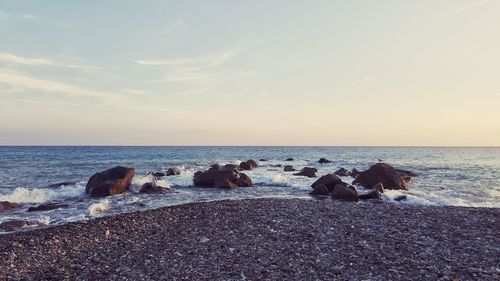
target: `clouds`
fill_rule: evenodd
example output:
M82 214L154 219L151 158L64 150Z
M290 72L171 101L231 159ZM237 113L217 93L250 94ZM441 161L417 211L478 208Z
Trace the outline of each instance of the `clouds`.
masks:
M34 66L45 66L62 67L69 68L86 70L93 69L97 69L96 67L84 66L72 64L64 63L56 61L46 58L38 58L24 57L9 53L4 52L0 52L0 63L9 64L19 65Z
M462 13L470 9L478 7L485 4L489 2L489 0L484 0L479 2L478 2L450 11L439 15L428 19L427 21L429 22L433 22L438 21L443 19L457 14Z
M223 64L233 58L237 54L236 50L229 50L222 53L207 56L197 57L180 58L172 59L140 59L136 61L138 64L152 66L166 66L183 67L187 67L184 71L195 71L218 66Z

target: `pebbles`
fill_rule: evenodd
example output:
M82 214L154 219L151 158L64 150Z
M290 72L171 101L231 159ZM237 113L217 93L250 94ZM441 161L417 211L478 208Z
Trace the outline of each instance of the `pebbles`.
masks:
M450 207L433 207L365 202L357 203L325 200L271 199L257 199L198 203L125 214L31 231L0 236L0 280L263 280L498 280L500 276L500 209L485 209Z

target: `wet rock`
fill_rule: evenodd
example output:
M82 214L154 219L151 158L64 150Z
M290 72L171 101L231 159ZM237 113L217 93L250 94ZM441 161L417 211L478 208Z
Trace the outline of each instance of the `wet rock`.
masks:
M23 227L32 226L36 225L36 223L23 220L8 220L10 221L6 221L0 224L0 229L2 229L5 231L10 232Z
M35 207L31 207L27 210L28 212L41 211L47 211L62 208L66 208L70 205L66 204L60 203L48 203L46 204L41 204Z
M239 164L239 168L242 170L252 170L253 168L251 164L247 162L242 162Z
M48 186L46 187L51 188L57 188L65 186L75 185L78 182L76 181L70 181L66 182L62 182L53 184L51 184Z
M312 184L311 186L313 189L317 186L319 185L323 185L327 187L328 191L330 191L331 192L336 185L342 183L342 180L337 176L332 174L328 174L321 177Z
M252 183L250 178L244 173L240 173L236 166L232 165L226 165L222 167L212 167L206 171L199 171L195 173L193 180L194 186L207 187L214 187L231 189L238 186L245 187L251 186Z
M296 173L292 175L299 176L305 176L311 178L316 176L317 169L315 168L308 167L304 167L299 173Z
M350 176L352 175L351 171L348 170L344 168L340 168L340 169L334 172L334 174L338 175L339 176L343 176L345 177Z
M294 166L288 165L287 164L284 168L284 171L286 172L290 172L297 171L292 167Z
M330 192L326 186L322 184L319 184L315 186L313 191L310 192L309 195L314 196L326 196L330 195Z
M356 178L359 174L360 172L355 168L353 168L351 172L351 177Z
M176 168L169 168L167 171L166 176L177 176L181 174L181 173L180 169Z
M288 158L284 161L294 161L294 158Z
M5 201L0 201L0 212L6 211L10 209L13 209L18 208L22 206L22 204L16 203Z
M393 167L388 164L384 163L377 163L369 168L368 170L359 173L359 174L353 182L353 184L358 184L370 189L372 189L378 182L382 183L385 189L407 190L407 183L403 180L399 174Z
M318 163L322 164L331 163L333 162L325 158L320 158L318 162Z
M165 173L159 172L150 172L149 175L153 175L152 176L157 178L164 177L165 175Z
M406 170L399 169L395 169L401 177L417 177L418 175L413 172Z
M93 197L102 197L119 194L126 192L131 183L132 179L135 174L135 168L129 168L118 166L113 168L94 174L89 180L86 186L86 193L90 194Z
M269 161L266 159L261 159L258 161L263 162Z
M378 189L374 189L368 192L358 194L359 199L365 200L372 199L380 199L381 197L381 195Z
M351 186L347 186L343 184L337 184L333 189L331 192L332 198L335 199L347 201L355 202L359 201L358 194L355 188Z
M381 193L385 192L384 191L384 187L382 183L378 183L372 188L375 190L377 190Z
M151 181L153 182L148 182L143 184L140 189L140 192L143 193L147 193L162 192L169 191L169 188L164 187L157 185L155 181Z
M250 159L245 162L249 163L252 167L253 168L254 168L258 167L258 163L254 160L252 159Z
M407 200L407 196L405 195L401 195L396 197L395 196L394 201L400 202L401 201L405 201Z
M281 164L277 164L275 165L271 165L271 167L282 167L282 165Z

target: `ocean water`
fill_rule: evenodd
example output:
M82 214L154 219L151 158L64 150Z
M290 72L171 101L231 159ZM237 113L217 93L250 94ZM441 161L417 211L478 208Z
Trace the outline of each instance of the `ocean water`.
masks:
M306 166L318 168L318 176L335 171L340 168L364 170L381 160L398 168L410 170L418 174L408 191L386 191L383 199L394 204L445 205L475 207L500 207L500 148L386 147L0 147L0 201L24 203L22 208L0 213L0 223L12 219L23 219L37 222L41 225L52 225L120 213L186 203L230 199L273 197L288 198L309 198L310 186L316 179L297 177L271 165L289 164L298 169ZM100 199L89 198L85 193L85 182L95 173L119 165L137 168L131 189L135 189L149 179L147 173L153 171L165 171L172 166L181 169L181 176L164 177L159 184L172 188L169 193L144 194L132 192ZM252 171L246 171L254 183L253 187L230 190L197 188L191 185L194 172L206 169L212 164L238 163L249 159L268 159ZM26 212L28 207L47 202L65 202L69 204L68 208L42 212ZM47 188L51 184L70 181L77 183L57 188ZM393 198L405 194L409 200L396 203ZM317 164L320 157L332 160L331 164ZM291 163L284 160L288 157L295 158ZM349 182L353 179L346 176L345 181Z

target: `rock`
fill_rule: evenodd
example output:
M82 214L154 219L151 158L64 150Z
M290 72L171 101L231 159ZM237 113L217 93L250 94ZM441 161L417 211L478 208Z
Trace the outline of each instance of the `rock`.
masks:
M337 184L333 189L331 192L332 198L335 199L347 201L355 202L359 201L358 194L355 188L351 186L347 186L343 184Z
M321 177L312 184L311 186L313 189L317 186L319 185L323 185L327 187L328 191L330 191L331 192L336 185L342 183L342 180L337 176L332 174L328 174Z
M405 201L407 200L407 196L405 195L401 195L396 197L395 196L394 201L400 202L401 201Z
M294 158L288 158L284 161L294 161Z
M399 169L395 169L400 175L400 176L404 178L405 177L417 177L418 175L413 172L405 170Z
M370 191L360 194L358 194L358 198L363 200L374 199L380 199L381 197L381 195L378 189L374 189Z
M9 220L11 221L6 221L0 224L0 229L4 229L3 230L8 232L13 231L19 228L36 225L36 223L23 220Z
M355 178L359 175L359 171L355 168L353 168L351 172L351 177Z
M282 167L282 165L281 164L277 164L275 165L271 165L271 167Z
M252 167L253 168L259 167L258 166L258 165L256 161L252 159L250 159L245 162L249 163Z
M239 165L240 170L252 170L253 168L251 164L252 163L246 162L241 162Z
M310 178L312 177L316 177L316 174L317 170L318 169L309 167L305 167L298 173L293 174L293 175L298 176L305 176Z
M408 177L402 177L404 181L408 184L411 184L413 182L412 178L407 176Z
M22 204L12 202L4 201L0 201L0 212L6 211L10 209L13 209L18 208L22 206Z
M290 172L297 171L292 167L294 166L288 165L287 164L284 168L284 171L286 172Z
M381 194L382 193L384 192L384 188L383 184L379 182L380 183L377 183L373 188L374 190L378 190Z
M169 188L158 186L155 181L151 181L153 182L148 182L143 184L140 189L140 192L143 193L163 192L169 190Z
M333 162L325 158L320 158L318 162L318 163L322 164L331 163Z
M344 168L340 168L340 169L334 172L334 174L338 175L339 176L350 176L352 175L351 171L348 170Z
M263 162L269 161L266 159L261 159L258 161Z
M35 207L31 207L27 210L28 212L39 211L45 211L57 209L62 208L66 208L70 205L67 204L57 203L49 203L45 204L41 204Z
M314 196L326 196L330 195L330 193L328 189L325 185L321 184L319 184L315 186L314 190L309 193L309 195Z
M232 165L226 165L222 167L212 167L206 171L199 171L195 173L193 180L194 186L207 187L211 187L226 188L230 189L234 188L238 186L243 187L247 187L253 185L251 180L245 173L240 173L236 166Z
M152 176L157 178L164 177L165 175L165 173L159 172L150 172L149 175L153 175Z
M89 180L86 186L86 193L90 194L93 197L102 197L119 194L126 192L131 183L132 179L135 174L135 168L129 168L118 166L107 170L94 174Z
M57 188L65 186L74 185L78 182L75 181L67 181L69 182L64 182L52 184L46 187L51 188Z
M407 183L403 180L399 174L393 167L388 164L384 163L377 163L369 168L368 170L359 173L359 174L353 182L353 184L358 184L370 189L372 189L378 182L382 183L385 189L407 190Z
M177 176L181 174L181 173L180 169L176 168L169 168L167 171L166 176Z

